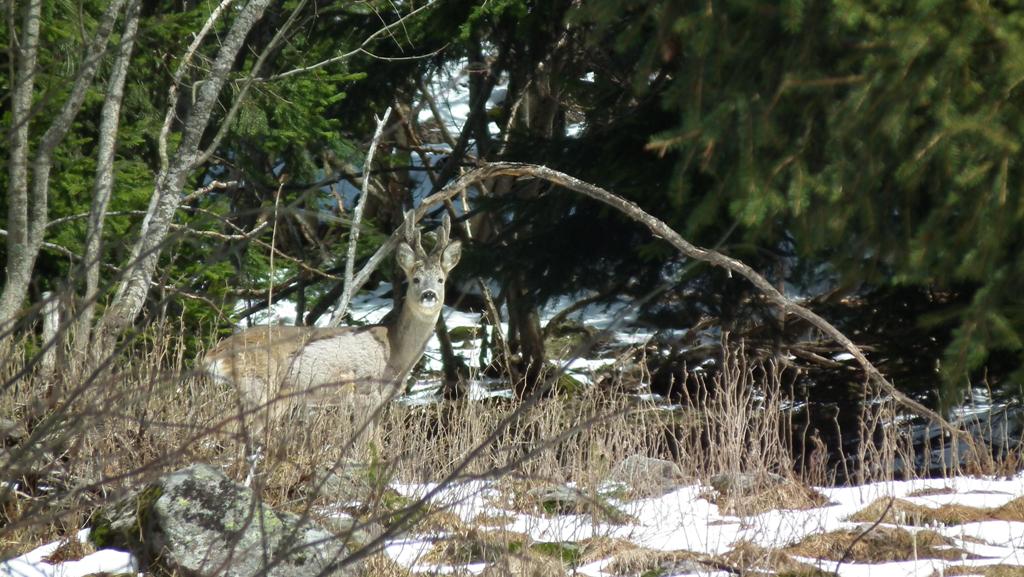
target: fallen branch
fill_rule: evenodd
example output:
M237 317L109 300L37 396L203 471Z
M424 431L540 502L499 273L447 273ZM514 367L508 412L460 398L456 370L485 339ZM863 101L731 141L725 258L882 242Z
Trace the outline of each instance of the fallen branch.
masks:
M561 172L543 166L508 162L487 165L468 172L437 193L425 199L417 209L415 216L417 221L439 204L460 194L480 182L503 176L535 178L543 180L599 201L618 210L630 218L648 228L654 236L664 239L686 257L720 267L745 278L764 294L768 302L780 308L784 314L792 314L805 320L820 330L854 357L862 367L868 379L910 412L935 423L952 437L963 441L969 446L976 457L979 453L972 438L937 413L898 390L866 357L860 348L834 326L819 315L787 298L765 278L743 262L715 251L695 246L687 241L666 223L649 214L634 203L596 186ZM361 271L353 279L352 294L359 290L379 264L396 246L401 235L401 227L374 253Z
M855 545L859 542L882 523L895 503L896 497L890 497L886 507L881 514L870 526L865 529L852 540L837 563L833 573L835 577L839 576L839 567L844 564L851 554Z
M648 228L654 236L665 240L686 257L720 267L745 278L764 294L768 302L780 308L784 314L792 314L807 321L840 345L856 359L863 369L868 379L907 410L936 424L953 437L965 441L977 457L978 453L972 438L937 413L898 390L866 357L860 348L834 326L819 315L787 298L765 278L743 262L714 251L695 246L687 241L667 224L651 215L634 203L594 185L563 173L543 166L515 163L494 163L468 172L435 195L425 200L417 212L421 216L433 206L453 197L479 182L503 176L538 178L599 201L614 208ZM398 240L395 233L385 246L390 250Z

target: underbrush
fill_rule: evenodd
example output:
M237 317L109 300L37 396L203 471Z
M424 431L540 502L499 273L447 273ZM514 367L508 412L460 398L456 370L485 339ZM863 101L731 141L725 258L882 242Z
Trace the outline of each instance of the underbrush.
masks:
M690 372L683 403L671 406L646 396L621 392L642 389L642 383L622 383L525 400L441 401L417 405L394 402L381 410L378 427L360 437L370 415L354 414L344 406L294 412L286 423L261 425L258 414L247 414L231 387L191 371L197 360L186 355L179 336L183 327L156 325L134 349L90 374L68 363L54 378L44 379L24 365L24 346L15 345L0 369L5 384L0 398L3 438L0 475L0 559L13 556L45 542L69 537L86 525L94 509L158 474L195 462L216 463L237 480L253 485L270 505L299 512L320 511L338 502L360 501L347 511L378 526L444 523L444 515L397 493L390 486L488 478L505 490L509 506L529 507L522 497L537 487L571 484L580 494L598 496L626 459L637 455L664 459L678 466L678 483L708 482L717 475L737 473L783 477L796 487L832 484L838 477L862 482L912 476L915 453L909 422L900 419L892 402L867 390L860 411L861 430L844 433L860 440L856 455L843 454L840 446L828 446L793 422L801 403L787 387L787 373L772 363L751 363L741 345L730 349L716 373ZM1020 460L1015 453L996 461L989 456L972 459L970 472L999 473ZM755 494L729 505L735 507L776 506ZM379 558L372 562L376 574L398 574L398 569ZM799 490L771 494L796 497L808 494ZM643 479L634 479L633 488L643 493ZM642 375L647 371L624 370L617 374Z

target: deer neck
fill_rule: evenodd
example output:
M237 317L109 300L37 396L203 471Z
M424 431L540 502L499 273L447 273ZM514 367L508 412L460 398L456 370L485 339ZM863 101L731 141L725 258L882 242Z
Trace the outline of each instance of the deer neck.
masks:
M431 315L425 315L414 310L412 306L405 304L397 318L388 328L388 337L390 348L390 355L388 363L389 373L398 380L402 380L419 360L436 325L439 312Z

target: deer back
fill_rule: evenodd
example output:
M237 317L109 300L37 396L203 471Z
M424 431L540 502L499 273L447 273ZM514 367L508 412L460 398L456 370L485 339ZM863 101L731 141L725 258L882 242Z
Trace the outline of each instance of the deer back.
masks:
M387 327L375 325L366 327L319 328L282 326L264 326L247 329L224 340L205 356L208 371L216 377L235 384L246 404L261 406L273 401L276 406L288 403L275 401L278 397L288 397L306 403L324 404L325 399L337 398L344 392L364 395L375 394L388 379L387 366L390 350Z

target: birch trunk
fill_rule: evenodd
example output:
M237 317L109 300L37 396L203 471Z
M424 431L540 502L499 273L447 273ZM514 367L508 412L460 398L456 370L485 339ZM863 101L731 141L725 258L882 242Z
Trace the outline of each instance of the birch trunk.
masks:
M198 163L202 136L208 125L222 89L249 32L262 15L270 0L253 0L240 10L226 35L207 76L199 85L194 105L182 129L180 143L166 165L157 176L154 193L143 221L139 237L132 249L130 261L112 302L100 322L98 338L94 339L103 354L110 351L116 338L131 325L143 308L162 248L165 243L187 179Z
M124 0L116 0L109 5L87 49L70 92L61 109L44 134L31 162L31 182L28 177L29 142L28 137L38 49L41 0L32 0L27 4L19 53L18 74L12 106L13 129L11 137L10 180L8 213L8 256L6 281L0 299L0 325L8 327L17 316L25 298L36 259L42 246L48 218L48 189L54 151L66 135L80 110L104 53Z
M10 157L8 161L8 220L6 280L0 299L0 325L5 333L11 329L9 324L18 313L30 280L31 268L26 268L29 232L28 217L28 177L29 125L34 89L42 1L30 0L25 5L20 38L12 39L12 53L17 54L17 68L11 106Z
M99 293L102 234L114 183L114 160L125 81L133 50L139 21L140 0L132 0L127 9L126 18L117 56L107 86L107 91L102 110L98 144L96 177L93 192L82 264L86 285L84 291L81 310L75 332L75 351L77 359L81 361L87 358L88 344L91 340L91 330L94 306Z

